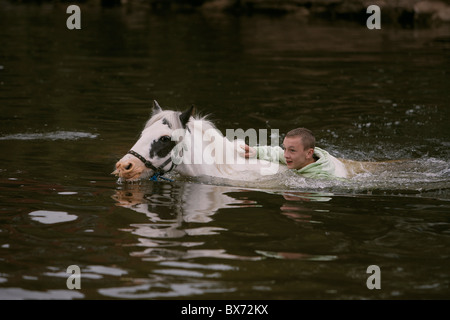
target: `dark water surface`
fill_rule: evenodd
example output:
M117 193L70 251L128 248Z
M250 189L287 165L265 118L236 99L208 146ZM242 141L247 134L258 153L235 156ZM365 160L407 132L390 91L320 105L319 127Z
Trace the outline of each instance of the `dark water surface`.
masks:
M406 30L384 27L377 32L355 24L307 24L293 18L241 17L199 14L157 14L141 10L82 8L82 31L67 30L65 5L14 6L1 2L0 27L0 298L69 299L141 298L164 299L444 299L450 296L450 144L449 113L450 27L421 30ZM182 109L194 104L201 113L208 114L222 132L229 128L279 129L281 133L302 125L314 131L319 145L338 157L366 161L408 159L400 165L394 164L375 174L361 174L348 181L331 182L306 179L287 173L251 185L173 176L175 182L145 182L121 185L110 174L116 161L133 145L146 121L153 98L165 106ZM81 290L69 290L66 284L70 264L81 267ZM370 264L381 267L381 289L368 290L366 283Z

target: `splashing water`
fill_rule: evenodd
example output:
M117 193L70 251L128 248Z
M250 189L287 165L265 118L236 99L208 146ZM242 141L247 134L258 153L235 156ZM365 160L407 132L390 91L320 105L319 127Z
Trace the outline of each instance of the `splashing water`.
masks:
M430 157L424 157L419 159L380 163L376 170L358 174L348 179L330 180L306 178L298 175L289 170L274 176L264 176L256 180L242 181L205 177L195 178L201 182L210 184L262 189L292 191L321 192L339 194L376 194L433 197L450 200L450 162ZM182 177L173 177L178 180L187 179Z

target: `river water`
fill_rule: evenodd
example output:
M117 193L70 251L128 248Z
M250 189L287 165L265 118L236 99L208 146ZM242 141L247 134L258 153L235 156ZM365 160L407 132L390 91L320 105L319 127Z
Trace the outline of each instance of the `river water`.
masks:
M441 299L450 297L450 149L449 110L450 30L448 25L431 29L401 29L382 25L382 30L368 30L365 26L351 23L306 22L294 17L241 16L195 13L157 13L141 9L82 7L82 30L67 30L65 4L15 5L1 1L0 24L0 299L347 299ZM363 161L403 160L372 174L361 174L349 180L335 182L306 179L287 172L254 184L173 176L174 182L119 183L111 174L115 164L136 141L150 113L152 99L178 111L194 104L202 114L207 114L223 133L230 128L279 130L281 134L301 125L314 131L318 145L338 157ZM68 267L76 264L81 270L81 290L67 288ZM369 265L379 266L381 288L369 290L367 283Z

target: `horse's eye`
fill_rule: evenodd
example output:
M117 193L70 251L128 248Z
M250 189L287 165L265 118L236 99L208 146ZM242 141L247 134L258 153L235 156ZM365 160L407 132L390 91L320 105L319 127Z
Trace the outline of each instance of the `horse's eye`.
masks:
M171 141L171 137L166 135L167 136L161 136L159 140L162 142L166 142Z

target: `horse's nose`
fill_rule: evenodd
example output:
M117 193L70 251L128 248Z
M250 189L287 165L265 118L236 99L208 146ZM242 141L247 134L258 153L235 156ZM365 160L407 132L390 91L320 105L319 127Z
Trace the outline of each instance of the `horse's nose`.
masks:
M135 159L128 155L126 155L116 163L115 167L116 167L115 171L111 173L125 180L138 180L146 168L142 163L140 163L139 159Z
M125 172L131 171L133 168L133 163L129 162L125 163L122 165Z
M127 174L133 171L134 167L134 164L130 161L121 161L123 160L119 161L115 164L116 169L112 174L122 177Z

